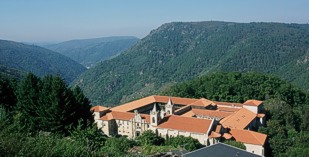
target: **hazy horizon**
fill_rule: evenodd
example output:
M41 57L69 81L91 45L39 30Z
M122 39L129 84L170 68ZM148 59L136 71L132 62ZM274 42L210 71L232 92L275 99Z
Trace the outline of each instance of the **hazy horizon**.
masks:
M58 42L76 39L83 39L113 36L134 36L142 38L149 34L150 31L165 23L174 22L211 21L242 22L240 23L259 22L272 22L308 24L309 11L307 8L309 1L304 0L294 1L289 0L285 1L275 0L269 1L265 0L257 1L247 1L243 0L229 1L224 1L220 0L215 2L204 0L189 1L175 0L165 1L161 0L153 1L146 1L138 0L126 1L122 0L106 1L95 0L91 1L73 0L60 1L60 0L49 1L29 0L25 1L11 0L0 1L0 18L1 22L0 29L0 39L34 43L37 42Z

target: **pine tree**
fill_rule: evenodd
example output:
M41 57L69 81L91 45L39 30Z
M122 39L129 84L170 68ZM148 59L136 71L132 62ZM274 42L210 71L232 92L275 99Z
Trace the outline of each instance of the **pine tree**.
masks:
M38 116L37 113L37 109L39 105L38 100L40 79L34 75L30 73L23 80L22 79L18 85L17 92L17 109L20 114L20 115L21 124L25 124L23 125L30 130L29 131L37 130L36 129L38 122L36 118Z
M0 75L0 107L3 107L4 109L7 113L13 110L13 109L16 105L16 98L14 90L12 86L12 82L10 80L3 78Z
M90 102L88 98L86 98L81 89L79 86L75 86L73 90L73 94L75 98L76 102L76 104L74 104L78 106L78 114L76 114L80 117L77 117L82 119L82 121L83 125L87 126L87 123L92 123L93 121L93 116L91 112L90 111L91 105L90 107Z

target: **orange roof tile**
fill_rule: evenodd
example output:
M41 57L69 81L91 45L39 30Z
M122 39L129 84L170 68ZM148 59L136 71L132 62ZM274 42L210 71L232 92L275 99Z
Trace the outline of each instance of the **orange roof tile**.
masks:
M104 111L109 109L109 108L102 106L95 106L90 109L90 110L95 112L99 112Z
M174 103L172 104L177 104L186 105L190 104L200 99L186 98L177 97L161 96L155 95L154 97L156 101L156 102L167 103L170 97L172 99L170 100Z
M192 109L192 112L196 115L209 116L215 118L215 117L218 118L223 118L228 116L234 113L229 112L225 112L216 110L210 110L196 109Z
M177 130L185 131L189 132L202 133L208 133L209 129L210 129L212 124L212 120L204 119L193 118L189 117L185 117L174 115L169 115L171 116L167 116L163 119L162 123L157 126L159 128L163 128Z
M140 99L124 104L113 108L111 108L111 110L116 111L121 111L125 112L133 110L156 102L164 103L167 103L170 97L171 99L171 100L174 104L178 104L187 105L194 102L198 100L199 99L182 98L178 97L160 96L152 95L154 96L150 96Z
M217 133L213 131L212 131L209 137L210 138L216 138L221 137L221 134Z
M217 125L216 128L215 132L220 133L222 126L221 125Z
M265 114L261 113L262 114L257 114L258 119L259 118L261 118L265 117Z
M191 117L195 116L195 115L191 109L190 111L186 112L180 116L187 117Z
M235 139L236 141L250 144L261 145L263 146L264 145L267 138L267 135L260 133L248 130L231 129L231 131L230 132Z
M223 118L220 122L223 126L223 127L227 128L242 129L246 128L256 117L256 114L249 110L244 108L243 108L238 111L227 117Z
M244 105L251 106L258 106L262 104L263 102L264 101L254 100L247 100L244 104L243 102Z
M174 112L175 115L179 115L179 113L186 112L191 110L191 106L189 105L185 105L187 106L184 106L178 109Z
M212 101L208 100L204 98L202 98L188 105L195 106L206 107L210 105L214 105L216 104Z
M228 133L224 133L223 136L225 139L231 139L232 137L232 135Z
M133 101L119 106L112 108L110 109L113 111L119 111L126 112L140 107L148 105L155 102L154 96L150 96L148 97L147 97Z
M230 107L231 106L239 107L243 107L243 104L239 103L224 102L222 102L214 101L215 104L217 105Z
M221 111L230 112L234 112L239 110L240 108L226 107L217 107L217 110Z

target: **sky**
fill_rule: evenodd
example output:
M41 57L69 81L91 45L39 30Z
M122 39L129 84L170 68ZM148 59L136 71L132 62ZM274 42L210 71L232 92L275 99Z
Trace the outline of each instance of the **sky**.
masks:
M305 24L309 23L309 0L151 0L55 0L0 0L0 39L11 40L23 42L57 42L75 39L79 39L94 38L112 36L135 36L141 38L145 37L152 30L157 28L162 24L171 22L212 21L242 22L269 22L298 23Z

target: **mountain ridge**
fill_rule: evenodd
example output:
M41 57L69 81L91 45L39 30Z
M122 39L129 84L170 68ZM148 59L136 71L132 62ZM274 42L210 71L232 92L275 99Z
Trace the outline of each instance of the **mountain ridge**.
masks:
M55 51L68 57L80 63L87 67L90 67L99 62L104 60L109 59L120 54L122 52L130 47L140 40L136 37L132 36L112 36L110 37L106 37L86 39L79 39L71 40L55 44L47 45L43 46L46 48Z
M299 86L303 83L295 80L305 80L305 78L300 79L293 75L293 67L296 61L305 56L309 48L309 24L259 23L242 23L211 21L204 22L175 22L164 24L158 28L150 32L150 34L128 50L113 59L105 61L90 69L75 80L75 84L80 85L87 96L91 99L94 104L110 104L115 105L152 94L157 94L164 88L175 83L192 79L196 77L219 71L226 72L236 71L241 72L253 71L273 74L284 78ZM285 74L281 71L291 71ZM308 73L307 70L302 73ZM308 76L306 74L301 77Z
M34 73L36 75L41 77L48 74L59 74L63 76L67 82L71 82L73 80L83 72L87 69L75 61L74 61L69 58L58 53L38 46L33 45L29 45L13 41L5 40L0 40L0 52L1 56L0 61L0 65L9 68L16 69L22 71Z

